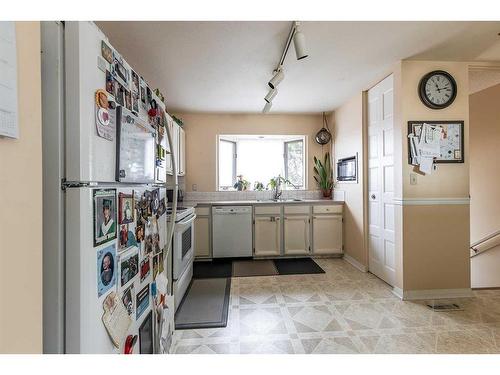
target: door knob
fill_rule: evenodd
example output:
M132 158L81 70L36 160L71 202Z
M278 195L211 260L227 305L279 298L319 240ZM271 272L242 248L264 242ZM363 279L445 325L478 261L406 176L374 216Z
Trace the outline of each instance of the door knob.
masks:
M375 194L372 194L371 197L372 199L376 199L376 198Z

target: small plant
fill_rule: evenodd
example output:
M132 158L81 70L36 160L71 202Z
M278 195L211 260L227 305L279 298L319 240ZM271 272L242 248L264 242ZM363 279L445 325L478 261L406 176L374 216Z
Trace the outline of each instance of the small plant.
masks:
M277 177L271 178L267 186L270 187L273 191L273 199L277 200L278 199L279 199L282 194L281 186L282 184L289 185L293 186L293 187L297 188L295 185L290 182L291 181L279 175Z
M264 184L262 182L256 181L254 184L254 188L252 188L256 191L263 191L265 188Z
M238 181L232 186L239 191L242 191L247 190L250 185L250 182L244 179L243 180L243 175L238 175Z
M332 167L331 165L329 152L326 152L324 156L324 160L323 162L315 157L314 158L314 170L315 174L314 178L322 192L324 197L327 198L331 197L332 191L334 184Z

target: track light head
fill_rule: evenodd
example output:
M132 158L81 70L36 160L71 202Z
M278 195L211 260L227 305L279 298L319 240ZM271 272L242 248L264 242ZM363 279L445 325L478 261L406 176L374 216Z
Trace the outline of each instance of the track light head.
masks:
M270 110L272 106L272 102L266 102L266 103L262 111L262 113L268 113Z
M284 73L282 68L280 67L272 78L268 83L268 84L271 89L275 89L278 85L284 78Z
M297 60L300 60L305 58L309 56L308 55L306 51L305 43L305 38L304 34L300 31L299 24L297 21L295 27L295 32L293 38L296 55Z
M271 103L274 98L277 94L278 90L274 88L272 89L271 89L265 97L266 98L264 98L267 103Z

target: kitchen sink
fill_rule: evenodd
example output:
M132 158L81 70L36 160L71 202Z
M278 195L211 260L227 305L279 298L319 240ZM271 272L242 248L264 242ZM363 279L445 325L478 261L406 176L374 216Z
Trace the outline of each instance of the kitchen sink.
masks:
M256 201L261 202L295 202L301 202L304 200L302 199L261 199Z

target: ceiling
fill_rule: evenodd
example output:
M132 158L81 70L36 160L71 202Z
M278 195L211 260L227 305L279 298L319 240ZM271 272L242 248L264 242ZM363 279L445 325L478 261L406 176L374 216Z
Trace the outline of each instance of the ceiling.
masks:
M128 62L154 87L158 87L164 93L169 111L190 112L257 113L262 111L265 96L269 88L267 84L280 57L292 22L143 22L132 21L128 22L96 22ZM273 101L272 113L316 113L333 110L354 94L374 83L398 61L406 58L419 59L466 61L483 61L500 60L500 22L310 22L301 22L301 28L306 38L309 57L300 61L296 61L293 42L284 64L285 78L278 87L278 94Z

